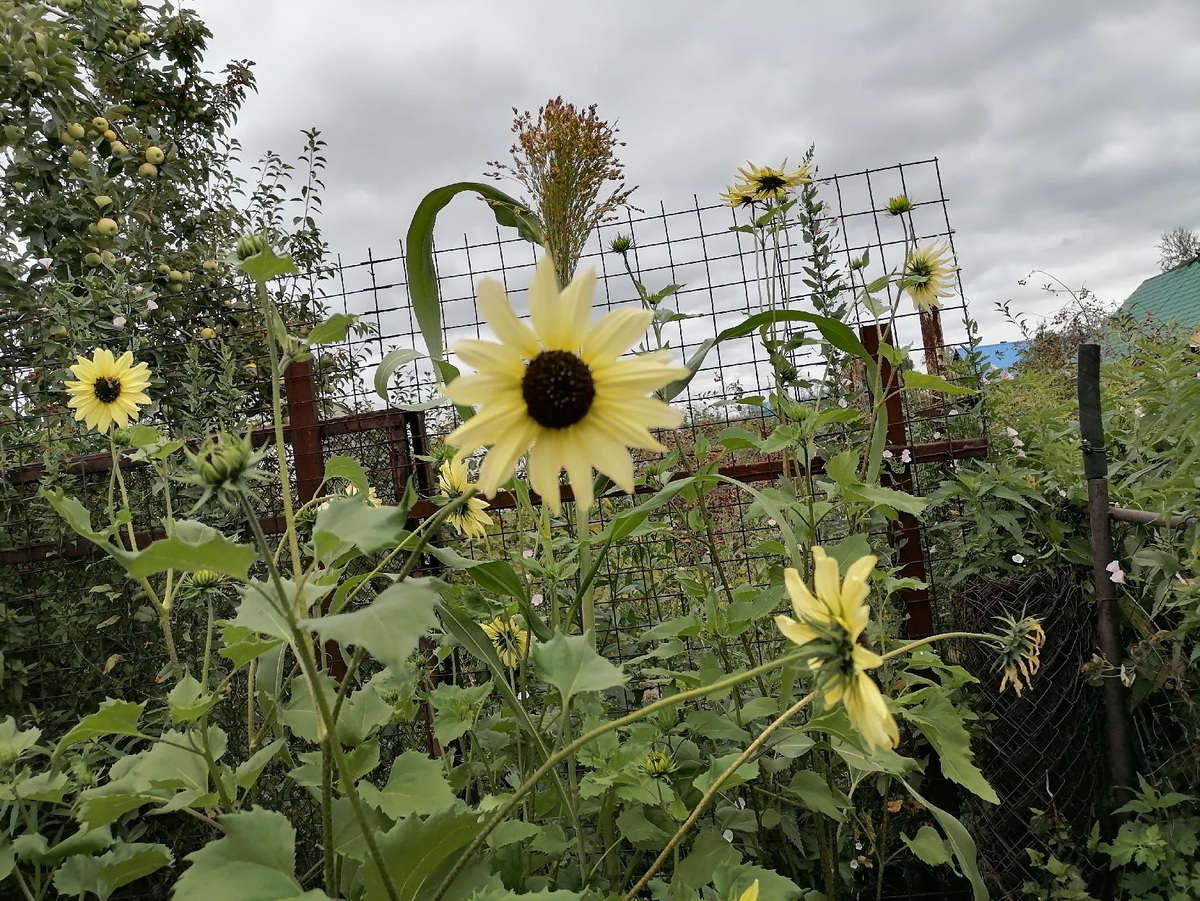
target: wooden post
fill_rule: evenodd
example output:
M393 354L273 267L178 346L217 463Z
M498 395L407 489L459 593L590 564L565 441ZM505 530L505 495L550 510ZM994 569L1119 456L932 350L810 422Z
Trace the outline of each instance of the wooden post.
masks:
M1088 486L1088 512L1093 563L1093 576L1097 600L1098 637L1104 662L1103 678L1109 761L1114 807L1120 807L1132 798L1132 787L1135 783L1135 771L1130 738L1131 730L1125 687L1120 678L1123 650L1118 629L1116 589L1107 567L1113 561L1105 442L1101 410L1100 375L1100 346L1095 344L1083 344L1078 349L1078 385L1079 413L1085 478Z
M296 500L302 504L314 498L323 478L324 464L321 430L311 362L292 362L285 371L284 377L296 494ZM337 643L330 641L325 643L326 666L329 674L340 681L347 673L345 660ZM327 610L331 595L323 601L323 609Z
M902 395L902 376L880 352L880 342L890 344L892 339L890 323L864 325L860 329L860 336L864 346L879 366L884 395L887 420L887 443L892 446L908 447L908 440ZM926 581L927 574L921 541L920 525L915 516L909 513L899 513L889 532L889 543L897 550L901 577ZM905 589L899 592L907 614L905 633L907 637L918 638L933 634L934 628L929 589ZM911 494L914 487L911 464L905 464L899 472L884 471L883 481Z

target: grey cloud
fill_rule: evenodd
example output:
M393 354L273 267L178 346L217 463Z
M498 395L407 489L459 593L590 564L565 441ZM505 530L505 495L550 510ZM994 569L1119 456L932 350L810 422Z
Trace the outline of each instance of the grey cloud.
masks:
M641 186L634 199L649 211L712 202L744 161L796 160L814 140L823 176L938 156L966 295L988 341L1014 337L991 308L1008 297L1045 315L1056 304L1016 281L1038 267L1118 301L1155 270L1157 236L1176 224L1200 225L1197 208L1199 124L1192 95L1200 78L1200 6L1189 1L981 0L969 4L630 2L559 4L536 0L500 3L344 2L199 0L195 6L216 33L208 61L215 66L234 56L257 59L261 94L249 102L238 132L251 156L268 146L284 151L296 145L299 128L317 124L329 142L326 235L346 260L364 258L369 245L392 254L423 192L445 182L481 177L486 161L506 154L512 107L534 108L558 93L577 103L598 102L602 114L620 121L629 181ZM438 241L461 244L463 232L487 238L495 227L479 205L461 199L448 208ZM940 210L922 211L921 229L941 230ZM881 174L879 192L900 190ZM933 186L909 186L918 201ZM863 223L847 222L851 240Z

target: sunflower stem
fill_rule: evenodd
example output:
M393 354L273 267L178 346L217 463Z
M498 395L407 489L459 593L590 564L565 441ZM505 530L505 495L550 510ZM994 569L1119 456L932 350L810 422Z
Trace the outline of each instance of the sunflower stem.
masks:
M574 507L576 534L579 550L579 573L588 573L591 569L590 519L588 509L575 500ZM580 608L583 631L588 637L594 650L598 645L596 630L593 584L590 580L585 584L581 584Z
M812 692L795 703L769 724L717 778L706 791L688 816L641 878L624 896L622 901L630 901L640 892L675 849L721 789L740 767L753 757L772 734L798 712L811 704L818 692Z
M282 416L282 401L280 384L283 374L274 338L268 326L265 337L269 355L272 387L272 413L283 510L292 562L293 576L297 583L301 581L302 567L299 543L296 529L289 470L287 462ZM265 322L271 322L272 305L264 282L256 281L256 296Z

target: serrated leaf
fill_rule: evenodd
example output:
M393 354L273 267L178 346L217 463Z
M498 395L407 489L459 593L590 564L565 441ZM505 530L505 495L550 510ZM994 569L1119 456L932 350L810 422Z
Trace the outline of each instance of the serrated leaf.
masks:
M533 653L534 663L541 677L558 689L564 706L569 705L570 701L576 694L603 690L625 684L626 677L622 670L597 653L587 636L558 634L548 641L535 646Z
M96 895L101 901L105 901L118 889L173 863L174 857L166 846L159 844L135 843L119 843L106 853L98 857L73 856L55 872L54 884L61 894L82 897L85 892Z
M173 534L167 538L159 539L141 551L129 551L122 548L112 548L108 551L132 577L145 577L169 570L192 572L199 570L210 570L243 580L247 578L250 566L257 560L257 552L253 546L234 542L213 528L197 521L181 520L175 523Z
M97 711L84 717L77 725L67 732L57 744L54 753L56 757L69 747L91 739L108 735L139 735L138 723L145 705L114 699L108 699L101 703Z
M294 274L298 271L291 257L286 255L282 256L277 256L269 245L261 251L247 258L237 261L238 267L248 276L260 283L264 283L278 276Z
M398 819L409 816L431 814L451 806L458 800L444 777L441 763L417 751L406 751L394 760L386 784L380 789L366 782L359 787L364 800L393 819Z
M992 804L999 804L999 798L974 763L970 743L970 737L965 727L962 715L943 694L930 694L918 708L901 710L905 719L917 726L933 746L940 758L942 770L946 776Z
M476 813L462 809L446 809L423 820L416 817L407 818L377 839L386 865L395 885L401 901L414 901L426 890L436 886L462 849L478 834L482 826ZM362 869L365 901L386 901L387 897L381 875L369 855Z
M405 528L407 513L397 507L375 507L365 502L365 491L361 499L348 498L336 500L327 507L318 511L313 527L314 556L322 563L331 563L354 551L361 555L368 555L384 549L399 546L410 534Z
M262 808L222 815L219 819L225 834L187 856L190 865L175 885L171 901L262 901L266 899L295 899L304 893L295 875L295 829L283 814Z
M925 825L920 828L915 836L910 839L907 835L901 834L901 838L920 860L932 866L951 864L952 860L951 854L947 851L946 845L938 832L931 826Z
M265 768L286 744L286 739L277 739L257 751L249 758L238 765L235 771L235 784L240 788L247 791L251 789Z
M204 692L200 683L188 673L168 694L167 699L170 714L174 722L181 723L194 721L204 714L220 700L220 696L214 693Z
M438 622L433 610L439 598L438 587L441 583L434 579L410 579L387 587L367 606L350 612L303 620L300 627L317 632L323 640L336 642L344 647L350 645L363 648L385 665L401 669L421 637L428 633Z
M227 621L220 623L222 646L218 651L218 655L231 661L235 667L241 667L281 644L283 638L275 637L264 639L258 637L260 633L256 630Z
M852 807L851 801L844 793L831 787L821 775L811 770L803 770L796 773L785 790L790 795L798 799L809 809L822 813L838 822L845 822L845 809Z
M967 830L959 820L947 812L930 803L902 778L898 779L914 798L932 813L944 831L962 873L971 883L973 894L973 901L988 901L990 895L978 868L977 857L977 846Z

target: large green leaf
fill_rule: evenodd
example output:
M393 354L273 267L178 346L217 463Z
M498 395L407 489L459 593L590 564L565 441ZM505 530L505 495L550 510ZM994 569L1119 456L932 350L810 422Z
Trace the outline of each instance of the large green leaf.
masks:
M74 497L67 496L61 488L47 489L43 487L39 489L38 496L47 501L59 516L79 535L108 550L114 547L109 540L111 530L102 532L95 531L92 526L90 512Z
M306 615L318 601L332 589L331 585L314 584L311 579L305 582L298 598L296 590L296 583L289 579L280 579L285 598L281 599L277 597L275 585L271 582L254 582L240 588L241 599L235 618L228 624L238 631L223 634L237 635L241 639L245 634L241 629L290 641L292 636L289 620L281 608L285 603L297 617ZM230 659L243 659L250 653L250 659L266 651L270 648L242 647L240 639L237 645L237 658L230 655Z
M434 613L440 582L434 579L409 579L388 587L366 606L354 611L300 621L300 626L318 633L324 640L337 642L344 647L350 645L363 648L385 665L401 669L421 637L439 623Z
M941 835L930 825L923 825L911 840L907 835L901 834L901 838L920 860L932 866L951 864L952 858Z
M169 693L167 697L169 711L174 722L179 723L190 722L197 719L214 706L220 699L220 695L203 691L201 683L188 673Z
M295 829L283 814L262 808L223 815L220 819L225 834L186 857L191 864L175 885L172 901L262 901L269 899L324 898L323 894L306 894L295 876Z
M360 497L367 498L369 491L369 483L366 472L358 461L350 457L335 454L330 456L325 465L324 480L327 483L335 479L344 480L354 487Z
M363 800L379 809L393 819L400 819L407 816L432 814L455 804L456 797L444 777L441 763L419 752L409 750L394 759L387 783L380 789L369 783L364 783L360 788Z
M918 389L935 391L950 395L968 395L978 393L973 389L951 383L941 377L914 370L910 370L903 373L904 389Z
M364 555L400 545L411 534L405 530L407 512L397 507L376 507L367 503L364 498L338 499L319 511L313 527L313 541L316 559L324 563L331 563L353 552Z
M56 757L69 747L94 738L109 735L140 735L138 723L145 705L116 699L106 699L95 713L86 716L60 739L54 752Z
M449 870L461 849L474 839L482 827L477 814L465 809L448 809L432 815L425 820L415 817L405 818L391 830L378 837L381 852L401 901L415 901L425 888L433 889ZM368 856L362 870L366 901L386 901L387 897L382 878L372 858Z
M336 313L317 325L311 330L306 338L306 343L311 346L344 341L351 327L358 318L355 314Z
M541 223L529 208L491 185L471 182L459 182L435 189L424 197L415 212L407 233L405 245L409 292L413 311L431 358L440 361L444 354L440 302L433 248L434 228L438 214L457 194L467 191L478 193L490 206L499 225L515 227L522 238L536 244L543 244Z
M843 822L845 818L844 810L853 806L849 798L841 791L831 787L824 777L812 770L797 771L786 789L787 793L795 797L808 808L822 813L839 822Z
M210 570L244 580L258 556L254 546L233 542L216 530L198 521L180 520L175 523L172 536L154 542L141 551L128 551L122 548L111 547L109 551L132 577L144 577L169 570L192 572L199 570Z
M105 901L118 889L173 863L173 856L166 846L159 844L133 843L119 843L106 853L98 857L73 856L54 873L54 884L61 894L76 897L83 897L85 893L90 893Z
M969 734L965 728L963 715L943 694L931 694L915 709L902 709L902 715L910 722L917 726L937 751L943 772L946 776L992 804L999 804L999 798L974 763Z
M989 901L990 896L977 864L977 846L967 830L959 820L952 815L932 804L922 796L904 779L898 779L914 798L932 813L945 833L963 874L971 882L973 893L973 901Z
M557 634L550 641L536 645L533 652L534 663L540 675L559 690L564 707L568 706L572 698L579 693L599 691L625 684L626 677L622 670L602 656L593 648L590 639L584 635L569 635Z
M417 359L426 358L426 354L412 349L402 348L397 348L388 352L383 358L377 368L373 380L375 391L386 403L390 400L388 386L391 377L398 368Z

